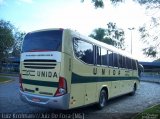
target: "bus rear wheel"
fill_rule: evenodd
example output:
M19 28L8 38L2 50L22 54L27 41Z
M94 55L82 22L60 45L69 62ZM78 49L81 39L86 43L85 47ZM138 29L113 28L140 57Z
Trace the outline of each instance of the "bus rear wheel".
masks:
M97 103L98 109L102 109L106 106L107 102L107 94L105 90L103 88L100 93L99 100L98 105Z
M136 84L134 84L133 89L133 90L130 94L131 96L135 95L137 88Z

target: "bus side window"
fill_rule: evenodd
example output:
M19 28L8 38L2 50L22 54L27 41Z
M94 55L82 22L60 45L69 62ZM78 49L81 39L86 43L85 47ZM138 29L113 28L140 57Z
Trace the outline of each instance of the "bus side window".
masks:
M132 66L133 70L137 70L136 61L134 60L132 60Z
M113 61L114 63L113 58L113 52L108 50L109 63L109 66L113 66Z
M118 64L119 62L119 68L123 68L123 59L122 55L119 54L119 59Z
M97 46L96 49L96 61L97 65L101 65L101 48Z
M124 56L122 56L122 68L127 68L126 65L126 57Z
M74 40L73 44L75 56L79 59L88 64L93 64L94 58L93 45L90 43L84 41L77 38L74 38Z
M130 58L126 58L126 61L127 69L132 69L132 60Z
M113 56L114 60L114 61L113 65L114 63L114 67L118 67L118 65L119 57L117 53L114 53L114 58Z
M107 66L108 66L108 59L107 50L103 48L101 48L101 55L102 63L100 64Z

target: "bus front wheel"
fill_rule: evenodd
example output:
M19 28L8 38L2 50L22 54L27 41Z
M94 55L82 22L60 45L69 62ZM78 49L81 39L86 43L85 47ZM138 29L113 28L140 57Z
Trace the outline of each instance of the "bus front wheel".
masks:
M99 100L98 105L97 103L98 109L101 109L105 107L107 103L107 94L105 90L103 88L100 93Z

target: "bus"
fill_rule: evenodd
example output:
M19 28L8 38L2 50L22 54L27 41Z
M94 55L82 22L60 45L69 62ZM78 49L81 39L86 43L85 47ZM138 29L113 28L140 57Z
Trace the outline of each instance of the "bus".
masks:
M56 28L58 29L44 29L31 32L27 33L24 39L22 47L20 62L20 74L19 78L20 90L19 90L22 101L26 102L32 105L37 105L46 107L54 109L66 110L88 105L91 104L96 104L99 109L105 108L108 100L125 94L129 94L134 95L138 87L139 83L138 68L138 61L128 54L123 51L94 39L84 36L80 34L75 31L68 29Z

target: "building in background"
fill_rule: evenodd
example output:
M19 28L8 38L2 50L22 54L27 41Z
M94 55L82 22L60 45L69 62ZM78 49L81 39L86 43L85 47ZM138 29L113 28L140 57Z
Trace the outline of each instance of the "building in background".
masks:
M19 72L19 70L20 58L18 57L9 57L9 58L1 62L1 68L2 66L1 71L2 72L16 72L14 73Z

